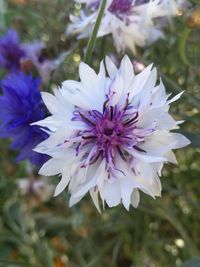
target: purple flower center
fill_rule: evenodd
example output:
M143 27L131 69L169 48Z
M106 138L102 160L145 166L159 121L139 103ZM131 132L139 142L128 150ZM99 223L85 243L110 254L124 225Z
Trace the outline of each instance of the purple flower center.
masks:
M102 113L96 110L86 111L76 107L74 114L73 121L80 121L85 122L86 130L78 132L76 137L66 140L66 142L72 142L75 146L77 154L78 156L82 148L85 151L83 157L84 162L83 167L85 167L94 163L100 158L106 160L108 170L113 169L115 159L118 154L125 162L131 159L130 155L127 151L131 149L134 149L141 152L146 152L138 147L138 142L143 141L145 136L149 135L154 130L150 129L140 129L136 126L138 119L138 112L130 105L127 96L126 102L123 107L109 105L109 100L105 100L103 111Z
M111 6L110 4L109 11L112 13L125 13L129 12L132 6L133 0L113 0Z

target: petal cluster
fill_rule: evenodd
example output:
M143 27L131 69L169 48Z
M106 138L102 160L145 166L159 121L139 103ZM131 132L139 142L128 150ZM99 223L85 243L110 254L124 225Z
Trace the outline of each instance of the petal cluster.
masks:
M39 89L40 83L40 79L36 79L31 76L27 76L21 72L17 74L12 74L6 77L1 83L1 87L4 95L0 97L0 137L5 138L10 138L13 140L11 148L15 150L19 150L20 152L17 158L17 161L28 159L34 164L41 166L48 158L47 156L37 153L32 150L35 146L44 140L48 135L37 126L30 126L30 124L37 121L45 118L47 112L46 108L43 103Z
M171 103L177 100L182 93L169 100L169 95L167 95L162 81L157 85L157 70L150 65L139 74L135 76L131 62L126 55L118 69L109 58L106 58L106 68L102 61L99 73L97 73L85 63L81 63L79 68L80 82L71 80L63 81L61 88L54 91L54 95L43 93L43 99L49 111L52 115L34 124L48 128L51 132L50 137L35 148L37 152L48 154L51 158L40 170L40 174L48 176L59 174L61 179L55 190L55 195L60 194L67 186L71 195L70 206L74 205L89 192L98 210L100 210L99 198L110 207L115 206L122 202L125 208L129 209L130 203L134 207L138 207L139 199L139 190L153 197L161 195L161 186L159 177L164 163L169 162L176 163L176 159L172 150L188 145L189 141L181 134L171 132L180 122L175 121L168 112Z
M143 47L152 43L158 39L163 37L163 33L161 27L161 22L159 25L159 18L168 18L175 15L181 5L179 1L173 0L112 0L108 0L104 16L102 20L98 34L99 37L104 36L111 33L118 52L124 52L125 48L131 49L134 54L136 46ZM90 36L98 15L98 8L100 1L98 0L75 0L77 2L86 4L86 11L82 10L79 17L71 15L70 17L72 22L67 30L67 34L78 33L80 38L84 38Z

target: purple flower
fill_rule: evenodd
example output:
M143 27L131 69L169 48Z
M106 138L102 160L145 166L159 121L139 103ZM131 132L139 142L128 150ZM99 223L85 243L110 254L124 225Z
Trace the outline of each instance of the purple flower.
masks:
M23 48L26 54L25 62L27 60L31 60L32 64L33 63L37 70L43 82L44 83L48 83L50 78L50 76L53 70L55 70L56 66L55 60L52 60L48 59L42 55L42 51L45 47L45 45L43 42L39 41L35 41L29 44L25 44L24 43Z
M56 68L56 60L50 60L42 55L42 51L45 47L44 43L40 41L35 41L31 43L20 43L18 33L10 28L6 34L6 35L0 38L0 67L12 72L17 72L21 70L25 72L28 70L25 68L23 68L27 62L30 63L28 71L36 69L44 84L49 82L51 72Z
M12 143L11 148L15 150L19 150L20 152L17 158L17 162L25 159L29 159L31 163L36 165L40 165L44 163L48 158L46 155L42 155L37 153L32 150L36 145L45 139L48 135L37 126L31 126L30 124L37 121L45 118L46 114L46 109L43 103L39 89L40 79L31 77L31 75L27 76L21 72L17 74L12 74L5 78L1 83L3 94L0 98L0 119L1 123L0 128L0 137L7 138L12 138L13 142Z
M1 37L0 40L0 67L3 68L4 68L10 71L18 71L20 67L20 60L25 56L25 52L24 51L20 46L18 34L14 30L10 29L9 29L5 35L6 36Z

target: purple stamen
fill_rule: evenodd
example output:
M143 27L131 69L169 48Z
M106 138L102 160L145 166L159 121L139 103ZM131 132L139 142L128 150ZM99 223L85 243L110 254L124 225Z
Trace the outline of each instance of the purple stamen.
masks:
M79 155L79 151L84 147L88 147L89 153L84 154L82 168L85 168L94 163L100 158L105 159L107 166L107 171L110 173L117 170L115 164L116 155L118 155L125 161L130 161L134 157L127 153L128 149L134 149L140 152L146 152L138 146L145 135L149 135L149 129L142 129L137 127L137 125L139 114L131 105L129 101L129 96L128 94L123 107L119 107L118 105L110 105L109 102L112 101L113 94L107 97L103 105L103 111L102 113L96 110L86 111L76 107L73 118L72 120L85 122L86 127L86 131L78 132L76 137L72 137L71 142L76 142L76 154ZM82 137L80 142L78 137Z
M126 161L126 158L121 150L119 146L117 146L117 150L119 153L119 154L124 161Z
M135 145L136 146L133 146L134 149L140 152L145 152L146 154L146 151Z
M124 125L132 125L132 123L135 123L137 118L138 118L138 112L136 112L134 117L129 119L124 122Z

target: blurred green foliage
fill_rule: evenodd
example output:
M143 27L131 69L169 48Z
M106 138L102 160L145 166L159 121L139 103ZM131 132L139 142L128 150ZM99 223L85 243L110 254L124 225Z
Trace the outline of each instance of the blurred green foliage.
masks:
M74 207L69 210L67 192L56 198L51 198L48 202L42 203L39 198L30 194L22 197L19 193L17 182L21 177L28 177L33 174L27 174L25 162L18 165L14 164L14 154L8 150L9 142L1 141L0 170L0 261L0 267L100 267L104 266L115 267L200 267L200 261L200 189L200 74L200 27L188 27L187 21L192 15L192 11L197 8L198 1L192 1L191 10L171 22L171 26L166 33L166 38L145 49L138 49L138 53L135 59L146 64L154 62L169 92L176 93L184 89L185 93L183 98L172 107L171 111L177 119L186 120L181 130L192 140L192 145L176 153L179 162L177 166L168 165L164 168L162 180L163 190L162 197L153 200L142 193L139 209L131 209L129 213L121 207L109 209L99 215L88 196ZM78 13L80 9L79 5L74 6L73 1L63 0L6 0L5 21L6 27L14 27L20 34L21 40L26 41L41 39L47 43L46 52L50 58L57 56L64 51L69 51L64 61L52 75L49 85L45 90L50 90L59 84L65 79L77 79L77 68L83 56L83 52L88 40L78 41L74 38L65 36L64 32L69 19L69 13ZM94 68L98 66L99 60L103 58L105 54L116 54L110 37L103 39L98 39L92 60ZM56 185L57 178L48 179Z

